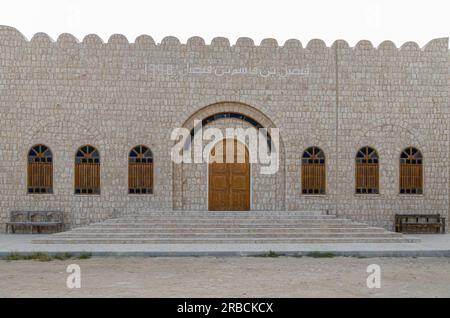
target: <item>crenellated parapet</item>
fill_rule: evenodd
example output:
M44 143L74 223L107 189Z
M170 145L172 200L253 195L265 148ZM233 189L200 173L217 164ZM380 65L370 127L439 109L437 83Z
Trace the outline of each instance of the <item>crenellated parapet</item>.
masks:
M208 49L212 51L223 50L232 50L236 51L249 50L305 50L318 51L331 50L337 46L344 49L350 49L363 52L376 50L381 51L394 51L403 52L426 51L443 52L448 51L449 38L439 38L431 40L425 46L421 47L415 42L407 42L398 47L391 41L385 41L381 43L375 48L369 40L361 40L354 47L350 47L348 43L344 40L336 40L329 48L324 41L319 39L312 39L304 47L298 39L290 39L285 41L283 45L279 44L276 39L270 38L263 39L258 46L252 39L245 37L238 38L233 45L227 38L221 37L217 37L212 39L211 43L207 44L203 38L196 36L189 38L186 43L182 43L179 39L173 36L168 36L162 39L160 43L156 43L152 37L147 35L141 35L136 38L134 42L130 42L123 34L112 34L106 43L97 35L91 34L84 37L81 41L71 34L63 33L55 40L45 33L40 32L35 34L29 41L20 31L12 27L6 26L0 26L0 42L2 46L19 46L29 44L33 46L72 46L76 45L95 48L101 47L124 47L149 50L156 48L171 50L197 50Z

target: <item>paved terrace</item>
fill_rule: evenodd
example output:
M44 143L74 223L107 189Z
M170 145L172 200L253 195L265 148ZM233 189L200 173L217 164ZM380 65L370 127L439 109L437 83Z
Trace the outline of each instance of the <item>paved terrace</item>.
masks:
M0 234L0 256L5 256L14 253L28 254L38 252L53 254L68 252L74 255L87 252L95 256L202 256L247 256L263 254L271 251L285 255L307 255L312 252L331 252L338 256L385 257L402 257L445 256L450 257L450 234L432 235L404 235L407 237L418 238L422 241L415 243L374 243L368 244L356 243L308 244L33 244L31 240L46 238L50 235L34 234Z

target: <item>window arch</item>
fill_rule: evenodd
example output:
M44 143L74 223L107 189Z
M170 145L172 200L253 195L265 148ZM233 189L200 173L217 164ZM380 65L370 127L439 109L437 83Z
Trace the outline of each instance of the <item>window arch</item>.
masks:
M422 154L417 148L409 147L404 149L400 156L400 194L423 194L423 159Z
M356 159L356 194L379 194L379 158L376 150L367 146L362 148L357 152Z
M28 193L53 193L53 158L51 150L47 146L40 144L34 146L30 149L28 153L27 176L27 183Z
M325 157L324 153L320 148L316 147L308 147L304 152L302 158L301 178L302 186L302 194L325 194L326 186L326 174Z
M143 145L138 145L131 150L129 154L128 182L129 194L153 194L153 155L151 150L147 147Z
M75 159L75 194L100 194L100 155L98 151L95 147L88 145L80 147L77 151Z

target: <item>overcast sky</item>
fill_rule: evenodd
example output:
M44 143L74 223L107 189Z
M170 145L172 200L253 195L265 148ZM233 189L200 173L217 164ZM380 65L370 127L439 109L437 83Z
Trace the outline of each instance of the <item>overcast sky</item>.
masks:
M416 41L421 47L433 38L450 36L450 0L379 0L242 0L116 0L1 0L0 11L0 24L15 27L29 39L37 32L45 32L55 39L62 33L69 32L81 40L87 34L96 33L106 42L111 34L118 33L125 35L131 43L139 34L149 34L159 43L163 37L170 35L176 36L184 43L190 36L202 36L208 44L215 36L226 36L233 45L237 38L242 36L251 37L258 45L263 38L271 37L277 39L280 45L290 38L297 38L305 45L312 38L322 38L329 46L335 39L345 39L352 46L362 39L368 39L376 46L384 40L390 39L398 46L407 41Z

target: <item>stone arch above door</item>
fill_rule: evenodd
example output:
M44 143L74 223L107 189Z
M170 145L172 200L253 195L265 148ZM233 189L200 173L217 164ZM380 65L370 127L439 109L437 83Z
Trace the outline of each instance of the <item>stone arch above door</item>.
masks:
M219 102L203 107L196 111L187 118L182 125L183 128L188 128L190 131L194 126L194 120L198 119L201 120L216 114L225 113L234 113L241 114L253 119L263 127L268 128L275 128L276 126L274 122L267 116L261 111L256 108L241 102ZM282 143L281 139L279 143Z
M207 172L206 165L194 172L188 166L193 164L177 164L173 163L173 210L208 210L207 189ZM182 126L190 131L194 128L194 120L202 120L217 114L229 113L240 114L251 119L249 121L241 120L238 118L222 118L206 125L216 125L223 127L225 123L230 123L231 127L256 127L251 121L252 120L259 125L260 127L269 128L277 128L272 120L258 109L243 103L235 102L219 102L203 107L192 114L185 120ZM280 133L279 148L279 169L276 174L256 177L256 181L252 183L252 210L285 210L285 158L284 147L281 134ZM203 197L191 196L189 193L190 186L195 188L194 193ZM200 175L198 183L192 181L192 175Z

